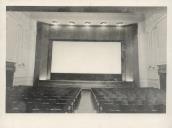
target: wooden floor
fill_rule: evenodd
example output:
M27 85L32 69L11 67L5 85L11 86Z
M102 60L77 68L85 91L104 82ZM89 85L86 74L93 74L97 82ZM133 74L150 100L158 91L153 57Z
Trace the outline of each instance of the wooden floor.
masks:
M96 113L96 109L95 111L94 107L91 97L91 91L89 90L82 90L81 95L81 99L79 104L78 109L76 109L75 113Z

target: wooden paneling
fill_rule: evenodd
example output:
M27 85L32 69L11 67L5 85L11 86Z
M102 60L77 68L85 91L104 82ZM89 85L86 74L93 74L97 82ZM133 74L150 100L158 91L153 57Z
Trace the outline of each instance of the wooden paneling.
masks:
M47 64L48 58L48 51L49 37L48 39L49 35L48 36L49 29L49 25L39 22L37 24L37 38L36 47L35 60L34 77L34 86L37 86L38 84L38 80L39 82L40 77L45 77L46 80L47 76L47 71L48 71L47 69L48 65L47 67L48 62Z
M160 89L164 90L165 92L166 90L166 65L159 65L158 67L158 71L160 82Z
M50 79L51 75L51 70L52 56L52 41L49 41L48 48L48 54L47 67L47 79Z
M87 81L79 80L81 81L77 80L40 80L39 83L40 86L43 86L48 87L46 86L50 87L48 86L53 87L58 87L56 86L61 87L79 87L83 89L89 89L93 87L97 88L104 87L121 87L122 85L122 83L121 82L113 81Z
M15 63L13 62L6 62L6 87L12 87L13 86L13 82L15 69Z
M37 32L37 39L39 44L38 47L39 47L37 51L39 54L38 59L37 57L36 61L39 61L39 70L38 72L40 73L38 78L41 80L46 80L50 78L51 64L52 41L82 41L112 41L117 42L115 41L120 41L122 45L122 53L121 51L122 56L121 61L122 59L122 80L125 81L139 81L138 68L138 47L137 42L138 44L137 37L137 26L136 24L120 27L108 27L92 26L88 27L80 26L51 26L48 30L49 26L42 23L39 23L38 29L42 29ZM44 31L43 30L50 34L47 35L45 34L40 31ZM47 31L50 30L49 32Z
M62 41L95 41L115 41L113 42L120 41L122 45L123 48L124 38L124 32L125 28L121 27L123 28L114 27L110 26L106 27L96 26L87 27L83 26L63 26L55 27L51 26L50 33L50 38L51 40ZM122 65L122 70L125 69L124 65ZM123 55L123 50L121 54ZM123 72L125 72L124 70ZM104 79L105 81L105 78Z
M124 32L123 28L119 29L116 27L107 27L95 26L91 27L81 26L61 26L57 27L51 26L50 33L50 39L55 40L72 40L89 41L118 41L123 39L124 37L123 31Z
M40 72L39 79L48 79L47 73L48 75L48 68L49 52L49 45L50 47L49 42L49 25L47 24L42 24L41 39L41 46L39 47L41 47L40 51L41 49L40 60Z
M39 72L40 58L40 50L41 46L40 48L41 42L40 43L41 37L41 31L42 27L41 29L41 23L38 22L37 25L37 32L36 43L35 56L35 60L34 75L34 79L33 86L38 86L39 78Z
M51 73L51 80L83 80L98 81L119 81L123 80L121 78L121 74L86 74L70 73Z
M125 66L125 72L124 70L125 76L125 80L127 81L131 81L133 80L138 83L139 79L139 72L138 55L138 47L137 30L137 25L130 25L125 28L125 41L124 41L125 46L124 55L125 53L125 58L123 63Z

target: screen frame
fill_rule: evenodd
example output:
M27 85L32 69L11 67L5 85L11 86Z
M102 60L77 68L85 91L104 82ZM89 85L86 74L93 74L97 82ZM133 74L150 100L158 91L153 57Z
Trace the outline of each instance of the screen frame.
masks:
M121 44L121 74L116 74L115 75L119 75L121 76L121 80L125 79L125 72L124 74L126 67L126 63L122 61L125 60L123 57L125 53L123 52L126 51L122 49L125 49L126 46L125 45L124 40L88 40L72 39L73 40L69 39L61 39L63 40L59 39L49 39L48 51L48 55L47 70L48 70L47 73L48 73L47 75L50 80L51 78L51 70L52 60L52 56L53 42L56 41L56 42L60 41L64 41L69 42L67 41L71 42L69 41L74 42L72 41L82 42L97 42L95 43L102 42L115 42L113 43L118 42L122 43ZM69 73L62 73L65 74L71 74ZM109 75L113 75L115 74L108 74ZM74 73L72 74L76 74L78 73ZM91 75L95 75L97 74L93 74ZM104 75L108 75L106 74L104 74ZM102 74L98 74L101 75L102 75ZM84 74L83 72L82 74Z

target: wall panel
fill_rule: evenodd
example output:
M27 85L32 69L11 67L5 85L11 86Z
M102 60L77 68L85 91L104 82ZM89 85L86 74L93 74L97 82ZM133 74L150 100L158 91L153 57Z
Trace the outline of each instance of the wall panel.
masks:
M166 60L166 56L167 36L167 21L166 12L162 11L163 12L154 12L152 15L145 18L145 19L146 20L139 24L139 52L140 60L139 58L140 68L139 66L140 72L140 79L141 79L140 83L141 87L151 87L160 88L160 82L158 72L158 65L163 65L167 63Z
M44 23L38 22L37 25L37 40L36 47L35 60L34 77L34 86L37 86L38 85L38 81L40 80L44 80L48 79L48 56L49 50L48 52L49 44L49 25Z
M33 82L34 62L35 58L34 58L36 39L36 22L33 20L28 16L20 12L7 12L6 21L6 36L7 40L6 42L7 46L6 55L6 61L13 62L15 63L16 69L15 73L14 74L14 85L27 85L32 86Z
M138 54L137 47L138 49L137 42L137 25L131 25L122 27L118 27L106 26L108 27L102 26L104 27L96 26L50 26L49 40L54 41L52 40L59 41L76 41L74 40L81 41L121 41L122 43L122 69L122 75L123 81L133 81L131 80L137 81L139 80L138 75L138 68L137 70L138 64L138 57L137 52ZM48 69L45 69L46 66L40 66L40 70L41 74L46 74L50 67L51 66L47 66ZM50 65L51 61L45 60L46 56L42 56L40 62L43 63L48 63L48 65ZM51 72L48 72L46 80L47 79L48 79L50 74L49 73ZM45 46L44 46L45 50L44 50L46 54L47 52L46 48L48 49L48 47L45 48ZM49 45L49 51L51 51L51 47ZM47 41L44 40L46 43Z

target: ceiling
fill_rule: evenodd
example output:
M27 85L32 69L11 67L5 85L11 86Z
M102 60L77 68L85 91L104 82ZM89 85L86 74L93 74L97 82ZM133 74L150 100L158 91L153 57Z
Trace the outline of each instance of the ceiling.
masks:
M123 25L136 23L144 19L143 15L139 15L127 13L98 13L74 12L34 12L36 13L31 13L30 15L32 18L42 22L47 22L45 23L53 24L54 22L58 24L65 24L82 25L86 25L84 24L91 25L102 25L100 24L109 25L115 25L120 23L124 24Z
M67 25L117 25L125 25L137 23L144 20L145 16L149 16L156 11L161 11L167 9L164 7L65 7L45 6L32 6L34 7L28 6L7 6L7 11L21 11L25 14L28 15L33 19L43 22L56 25L58 24Z

